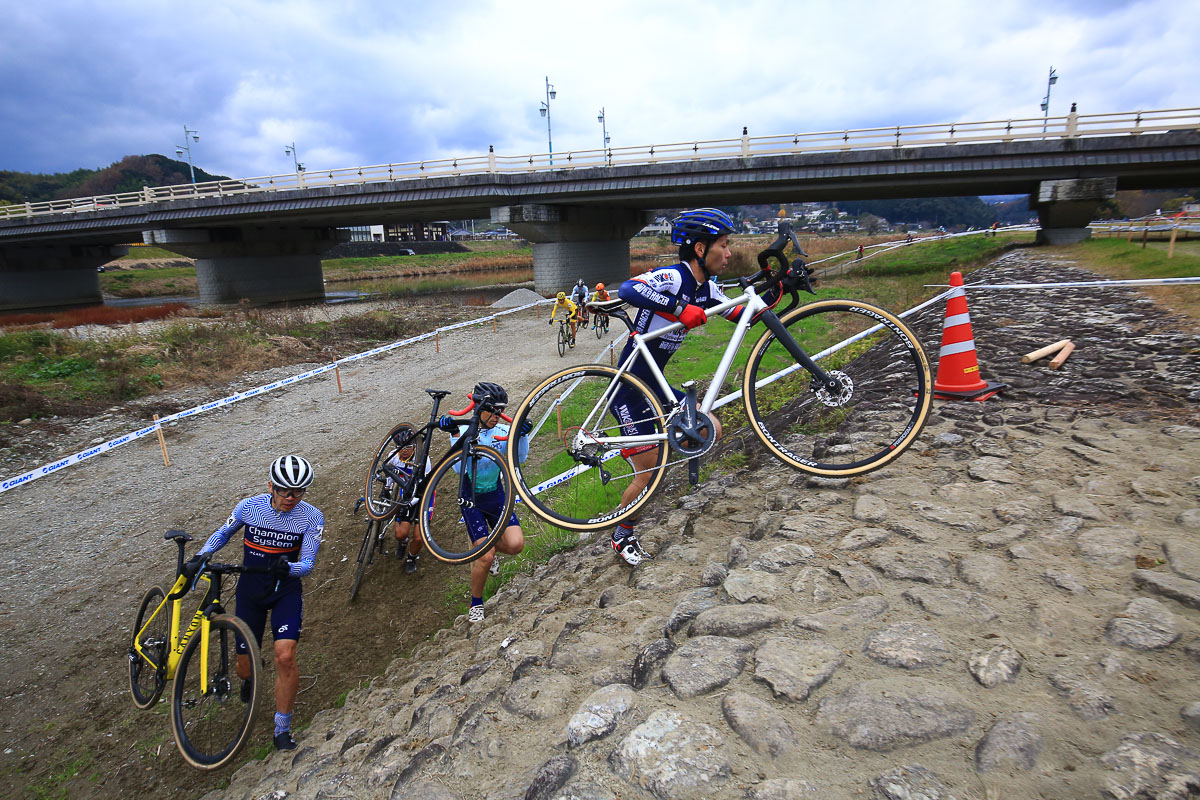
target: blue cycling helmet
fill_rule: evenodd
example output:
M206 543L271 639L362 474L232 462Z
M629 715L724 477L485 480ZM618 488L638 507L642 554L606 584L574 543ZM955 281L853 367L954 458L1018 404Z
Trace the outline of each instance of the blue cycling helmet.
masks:
M734 223L725 212L714 208L700 208L683 212L672 220L671 242L676 245L686 245L701 240L710 240L734 232Z

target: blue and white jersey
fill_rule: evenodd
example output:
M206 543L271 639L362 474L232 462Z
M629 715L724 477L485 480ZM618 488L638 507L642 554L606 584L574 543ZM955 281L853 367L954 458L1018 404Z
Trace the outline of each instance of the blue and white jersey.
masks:
M494 491L499 485L499 468L490 460L478 459L475 486L477 492L484 493ZM478 444L489 446L504 454L509 440L497 441L497 437L508 437L511 427L506 423L500 423L491 429L480 426L476 440ZM524 463L527 458L529 446L528 435L519 438L517 454L518 463ZM465 428L455 430L451 437L452 445L457 442ZM455 465L456 472L462 463L460 459Z
M678 321L677 313L690 303L708 309L729 299L712 279L698 284L688 264L683 262L644 273L622 283L618 292L619 297L638 310L633 319L635 333L644 334L653 332ZM681 327L646 344L660 370L683 342L687 329ZM658 390L658 385L649 368L641 358L631 366L630 372L646 381L648 385ZM723 313L727 319L736 320L742 310L742 306L738 306ZM621 355L622 362L633 350L633 342L631 337L626 343ZM663 397L663 401L673 405L676 399Z
M271 506L271 494L265 493L241 500L225 523L211 535L200 551L201 555L213 553L223 547L238 530L244 528L244 564L248 566L265 566L278 556L286 556L291 563L290 574L296 578L311 573L320 544L324 525L323 514L315 507L301 500L291 512L280 513Z

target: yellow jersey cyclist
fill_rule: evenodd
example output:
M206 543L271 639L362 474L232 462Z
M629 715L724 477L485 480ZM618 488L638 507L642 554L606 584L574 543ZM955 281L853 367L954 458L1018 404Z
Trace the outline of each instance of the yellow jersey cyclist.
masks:
M550 319L549 324L553 325L557 317L560 310L565 312L569 321L571 338L570 343L570 347L574 347L578 323L580 319L580 307L578 306L568 298L565 292L560 291L557 295Z

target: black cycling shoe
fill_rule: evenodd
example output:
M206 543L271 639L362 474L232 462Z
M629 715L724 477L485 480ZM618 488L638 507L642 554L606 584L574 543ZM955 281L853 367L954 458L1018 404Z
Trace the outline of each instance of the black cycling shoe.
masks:
M395 553L397 560L403 559L407 551L408 543L408 537L400 540L396 540L396 553Z
M252 684L248 681L243 681L240 690L240 698L243 703L249 703L252 698Z
M284 731L274 736L274 745L277 750L295 750L297 747L297 743L292 737L290 731Z

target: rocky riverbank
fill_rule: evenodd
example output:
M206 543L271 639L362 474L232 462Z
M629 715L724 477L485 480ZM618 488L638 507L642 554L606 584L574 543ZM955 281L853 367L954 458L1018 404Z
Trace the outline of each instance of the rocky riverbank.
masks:
M632 571L615 560L603 534L513 582L489 601L484 623L456 622L299 732L300 749L248 764L211 798L641 798L744 797L759 798L1184 798L1200 790L1200 402L1200 339L1193 323L1168 316L1141 294L1107 287L1053 292L982 291L968 296L984 377L1011 384L1005 394L984 403L939 403L919 443L892 466L854 481L817 480L781 467L747 443L747 467L714 477L677 503L659 502L640 528L655 559ZM969 284L1094 279L1094 275L1022 249L967 277ZM1080 346L1060 371L1019 363L1021 354L1065 337ZM943 309L931 309L913 325L935 356Z

